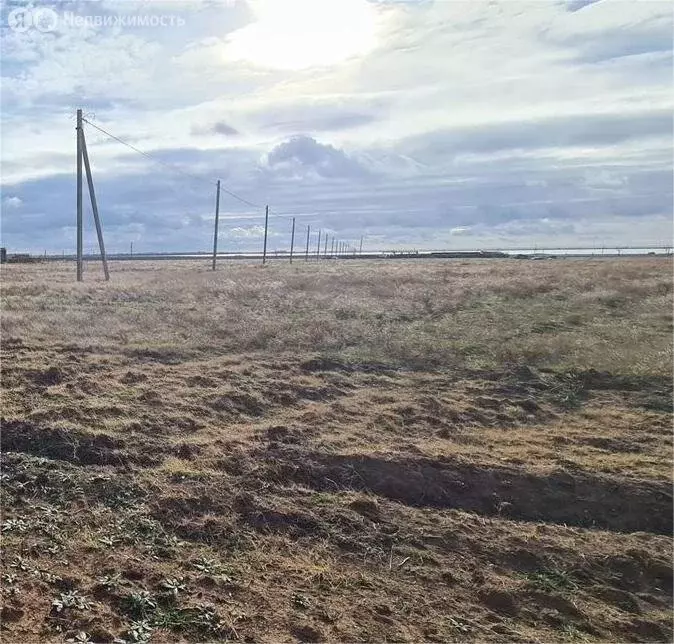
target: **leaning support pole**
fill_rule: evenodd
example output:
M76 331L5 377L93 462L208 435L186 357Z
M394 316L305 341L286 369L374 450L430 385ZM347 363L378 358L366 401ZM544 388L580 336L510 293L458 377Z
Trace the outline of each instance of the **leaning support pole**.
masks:
M218 179L216 190L216 206L215 213L214 236L213 252L212 265L212 270L215 271L216 269L217 252L218 242L219 215L220 193L220 186L221 182Z
M105 280L109 282L109 273L105 249L102 229L95 195L93 179L86 144L85 137L83 129L79 129L79 134L81 138L81 151L87 177L88 187L98 240Z
M77 212L76 226L77 230L76 237L77 281L82 281L83 277L83 214L83 202L82 159L82 138L80 134L82 130L82 110L78 108L77 113L76 135L77 149Z
M305 261L308 261L309 257L309 253L310 233L310 225L307 225L306 247L305 256Z
M292 265L293 255L294 246L295 234L295 227L296 221L294 216L292 219L292 227L291 238L290 253L289 258L290 256L290 262Z
M263 256L263 266L266 262L267 245L268 229L269 205L267 205L265 209L265 226L264 233Z

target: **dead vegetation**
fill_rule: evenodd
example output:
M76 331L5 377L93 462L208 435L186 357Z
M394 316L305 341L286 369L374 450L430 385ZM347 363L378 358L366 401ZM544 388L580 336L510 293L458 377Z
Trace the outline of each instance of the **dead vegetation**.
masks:
M671 641L672 581L671 262L665 259L529 262L496 261L273 266L224 266L214 275L199 264L158 262L115 265L112 282L72 283L72 267L51 264L3 266L2 373L2 640L7 641L145 642L194 641Z

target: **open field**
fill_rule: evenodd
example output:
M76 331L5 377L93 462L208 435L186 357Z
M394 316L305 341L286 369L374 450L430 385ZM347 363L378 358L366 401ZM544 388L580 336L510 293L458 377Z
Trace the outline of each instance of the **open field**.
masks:
M617 260L339 262L222 266L213 274L205 262L113 262L109 284L90 263L83 284L74 283L74 265L57 263L2 266L2 641L66 641L324 641L669 642L672 638L672 261L661 257Z

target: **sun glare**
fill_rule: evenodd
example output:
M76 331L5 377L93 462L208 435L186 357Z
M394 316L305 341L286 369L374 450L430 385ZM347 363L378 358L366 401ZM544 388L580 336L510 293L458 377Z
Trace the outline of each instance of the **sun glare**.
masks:
M368 0L249 0L255 15L255 21L229 35L225 55L228 60L244 60L258 66L293 70L335 65L353 57L366 54L375 47L377 40L377 25L375 9Z

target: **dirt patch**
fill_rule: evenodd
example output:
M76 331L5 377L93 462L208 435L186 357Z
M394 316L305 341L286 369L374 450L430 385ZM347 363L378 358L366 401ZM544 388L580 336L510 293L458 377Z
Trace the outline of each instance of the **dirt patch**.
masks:
M672 534L672 499L671 488L667 483L627 481L614 477L575 472L571 474L563 471L545 476L525 473L518 469L501 467L479 467L448 458L438 459L416 458L396 459L387 457L295 452L289 449L268 450L274 453L260 456L270 460L270 474L279 480L299 482L319 490L362 490L415 506L458 508L488 515L504 514L513 518L534 521L548 521L573 525L623 531L645 530L661 534Z
M122 465L130 461L145 464L158 464L160 459L150 454L130 453L125 450L125 442L105 434L94 434L60 428L51 428L39 426L27 421L7 420L2 419L2 450L9 452L22 452L38 456L62 460L82 465Z

